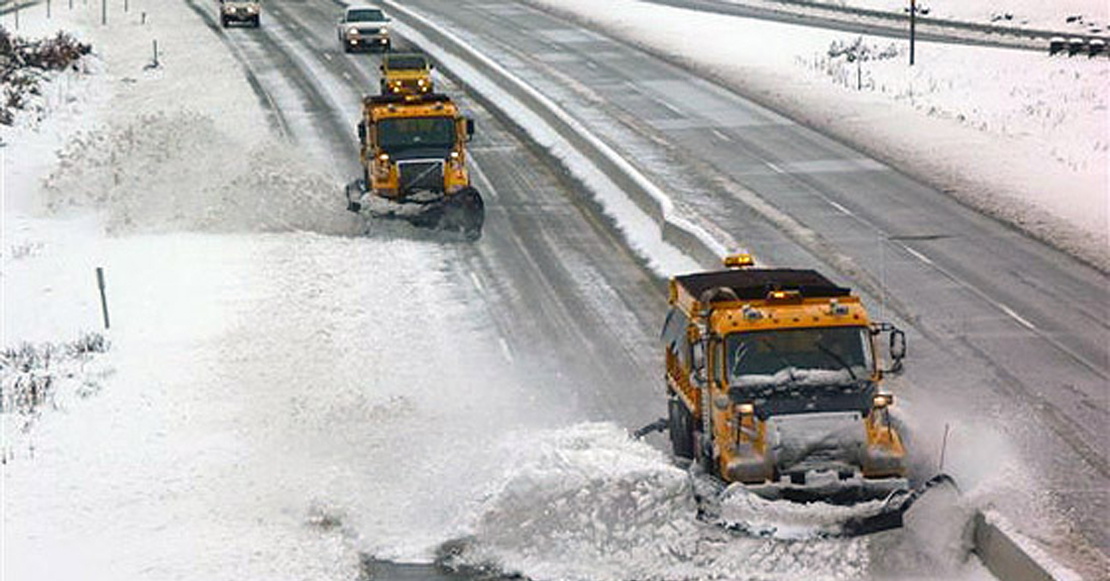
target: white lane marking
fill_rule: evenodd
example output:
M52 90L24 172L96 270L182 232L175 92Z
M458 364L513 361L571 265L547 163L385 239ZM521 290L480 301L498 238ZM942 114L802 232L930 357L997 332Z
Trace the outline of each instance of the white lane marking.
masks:
M490 199L498 199L499 197L496 190L486 174L473 156L470 159L470 168L474 173L476 178L483 183L483 187L478 190L483 194L488 190Z
M765 161L766 165L775 172L781 174L788 173L777 165L769 161Z
M935 264L930 258L908 246L903 246L904 249L910 254L922 262L933 267Z
M507 342L503 337L499 339L499 343L501 347L501 351L503 356L509 364L514 364L514 358L512 352Z
M352 81L352 78L348 72L344 71L342 74L342 75L348 82Z
M323 53L324 58L329 61L331 61L333 58L331 54L329 53Z
M848 209L842 205L830 199L826 199L827 203L842 213L848 216L854 216L854 214Z
M680 116L685 116L684 112L668 102L664 100L657 101L663 106L672 112Z
M942 269L933 261L925 255L918 251L904 244L898 244L899 247L922 262L940 271L958 282L963 286L982 298L1012 319L1028 329L1039 333L1039 329L1034 324L1017 313L1014 309L1003 303L994 300L984 292L953 276Z
M711 129L711 132L719 139L726 142L731 142L734 140L726 134L717 129L713 128L715 129Z
M999 302L994 302L995 305L1006 314L1019 323L1031 330L1036 331L1038 330L1036 326L1029 321L1019 315L1018 313L1008 306Z
M475 272L470 272L470 277L473 284L480 294L485 294L485 290L481 282Z
M589 68L593 70L597 70L598 69L598 65L591 61L585 61L585 65Z

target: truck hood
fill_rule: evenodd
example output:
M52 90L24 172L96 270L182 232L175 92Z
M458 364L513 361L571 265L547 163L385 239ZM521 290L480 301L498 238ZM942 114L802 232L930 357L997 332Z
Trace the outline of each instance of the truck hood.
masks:
M797 471L834 469L861 466L862 451L866 448L867 437L861 414L855 411L805 414L795 414L770 417L767 423L769 439L779 471L785 473Z
M389 152L389 154L394 161L423 160L437 160L444 161L450 154L451 148L447 147L427 147L425 148L410 148L401 150L394 152Z

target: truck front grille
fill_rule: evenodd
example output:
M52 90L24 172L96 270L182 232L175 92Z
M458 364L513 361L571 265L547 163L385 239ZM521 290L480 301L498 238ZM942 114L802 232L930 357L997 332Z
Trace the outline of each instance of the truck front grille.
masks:
M420 160L418 161L398 161L399 181L402 192L411 192L417 190L427 190L442 193L444 185L444 162L440 160Z

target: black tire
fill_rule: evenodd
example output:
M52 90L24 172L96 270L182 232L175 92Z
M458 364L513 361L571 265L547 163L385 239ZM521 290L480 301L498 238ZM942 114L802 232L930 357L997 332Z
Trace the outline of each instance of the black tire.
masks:
M695 431L692 439L694 447L694 460L706 475L718 476L718 471L716 465L712 456L711 445L710 441L705 437L701 431Z
M223 28L228 28L229 26L229 22L227 18L221 18L221 24Z
M255 16L253 21L253 25L256 29L260 27L260 14L259 16Z
M693 459L695 452L695 443L694 420L693 416L682 401L676 396L672 395L668 402L668 430L672 446L673 455L678 458L687 459Z

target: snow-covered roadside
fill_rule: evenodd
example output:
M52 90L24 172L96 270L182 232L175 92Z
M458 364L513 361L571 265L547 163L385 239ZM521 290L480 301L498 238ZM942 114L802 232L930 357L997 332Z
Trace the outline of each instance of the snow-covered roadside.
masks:
M193 230L224 232L339 228L300 194L333 194L331 180L303 169L273 134L237 63L213 34L182 4L132 0L129 15L112 13L108 27L99 27L99 5L78 3L72 12L56 1L52 20L45 20L42 4L23 10L20 34L42 37L64 27L95 46L94 75L65 74L47 85L47 116L39 123L4 129L2 156L3 347L67 340L101 326L93 267L106 267L113 350L84 372L110 376L93 395L66 388L28 431L14 417L4 416L2 571L3 579L284 578L349 579L357 569L357 554L343 537L308 526L310 493L298 498L251 486L253 480L279 480L248 469L251 443L242 433L256 435L291 410L262 409L254 424L235 413L259 395L228 379L221 339L244 322L238 304L249 313L281 291L281 285L243 285L269 257L270 246L249 236L172 233ZM314 240L294 237L277 243L294 256ZM161 68L148 68L154 39L159 40ZM275 461L268 474L288 466ZM316 484L293 479L291 486Z
M1107 182L1108 151L1107 92L1103 89L1110 81L1110 63L1102 59L1053 60L1040 53L918 43L918 67L906 68L903 43L894 43L895 58L865 62L861 70L865 90L857 90L856 65L826 56L833 42L852 43L856 37L837 32L677 9L633 0L600 3L590 0L527 0L601 28L625 40L685 64L807 124L827 132L876 157L929 182L969 204L1005 220L1096 265L1110 270ZM865 38L880 53L892 44L889 40Z

